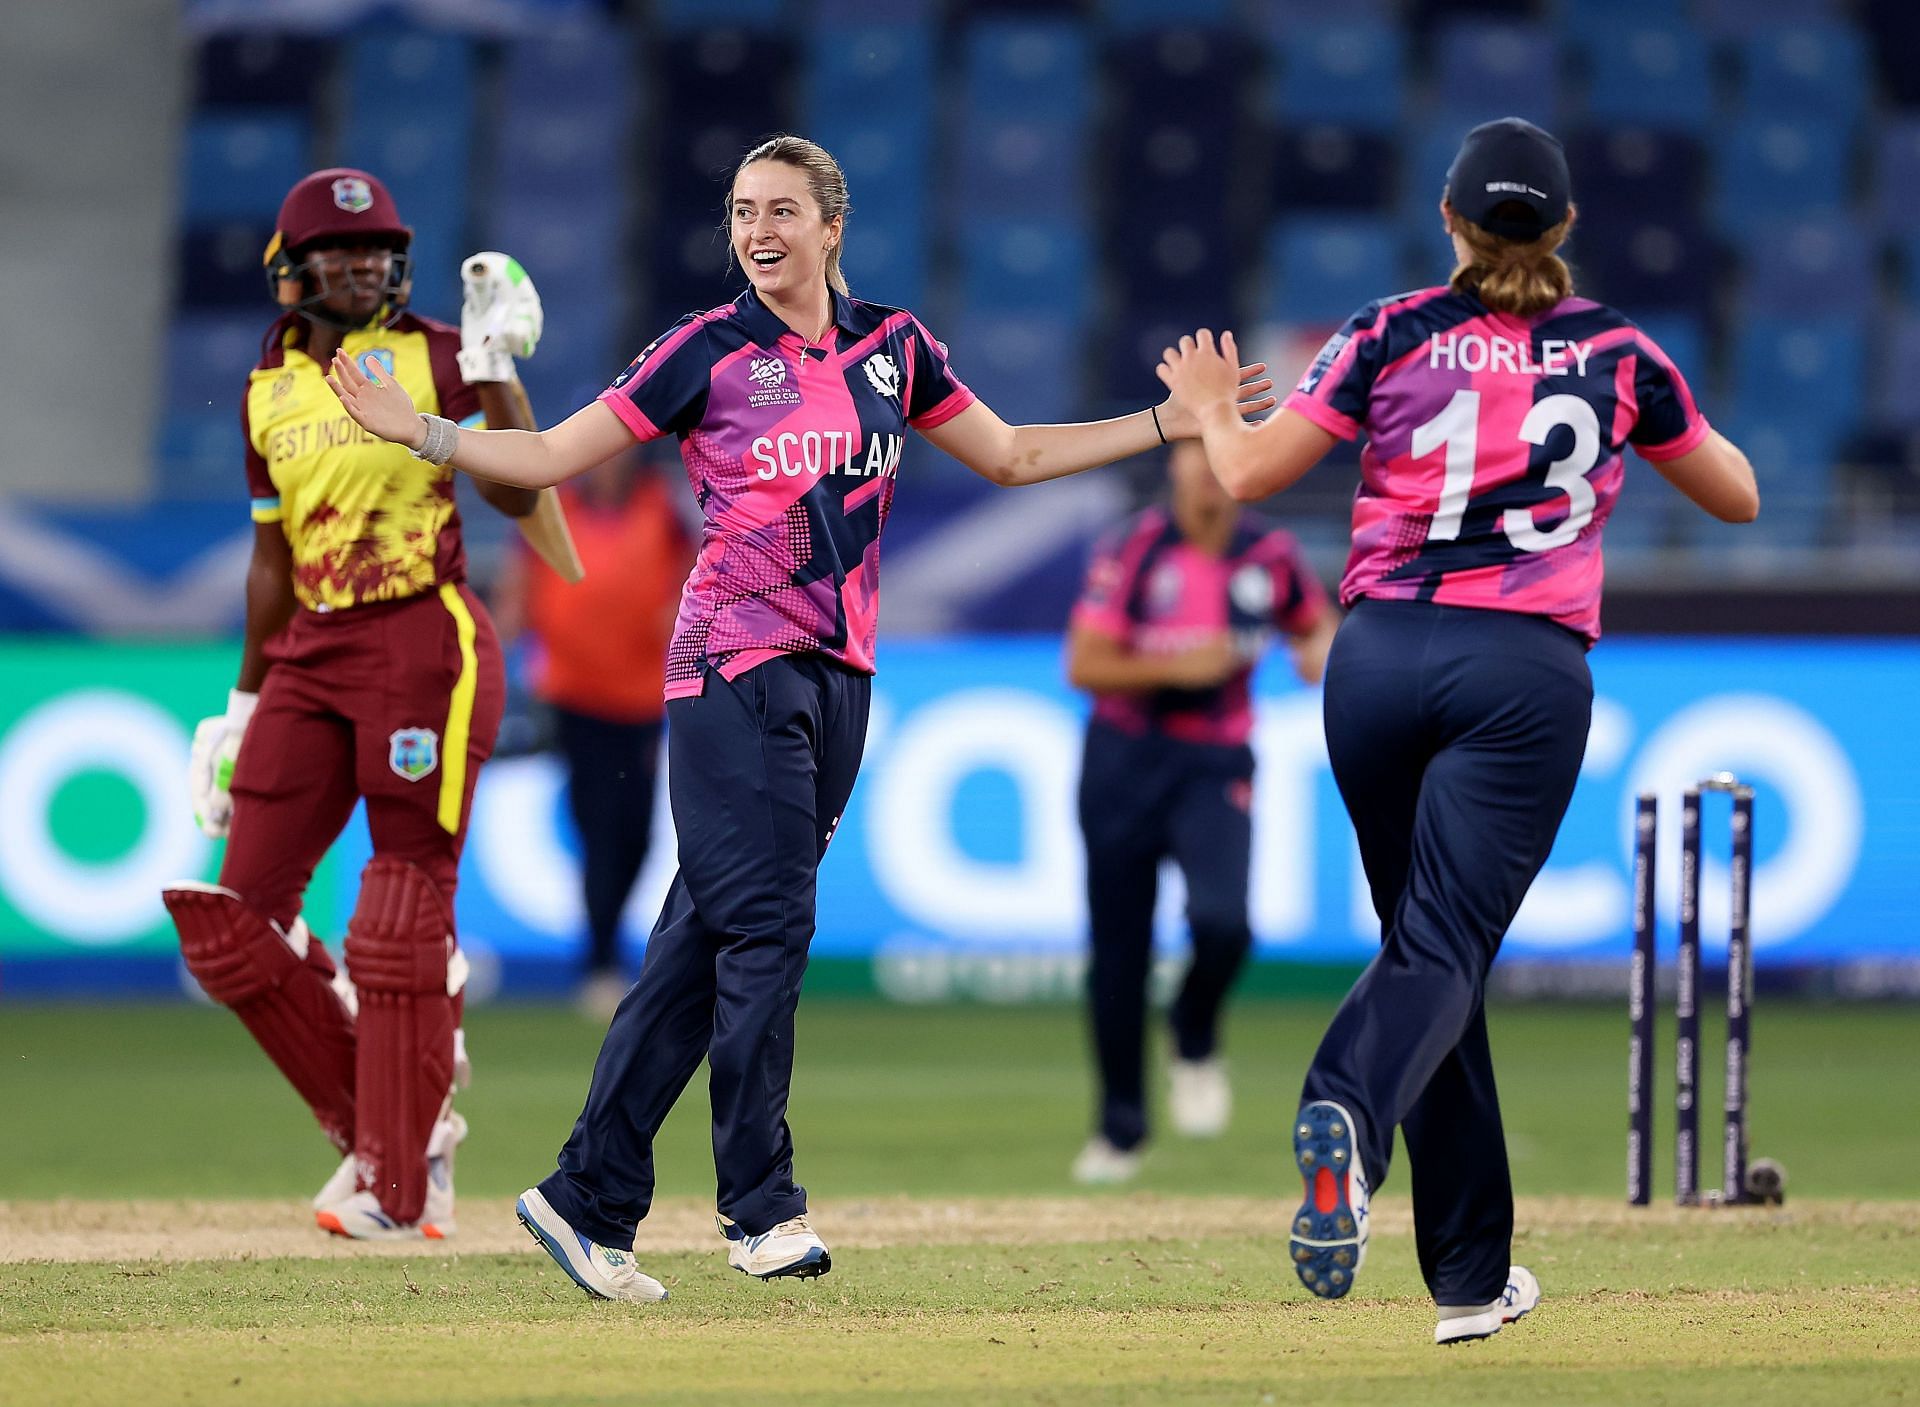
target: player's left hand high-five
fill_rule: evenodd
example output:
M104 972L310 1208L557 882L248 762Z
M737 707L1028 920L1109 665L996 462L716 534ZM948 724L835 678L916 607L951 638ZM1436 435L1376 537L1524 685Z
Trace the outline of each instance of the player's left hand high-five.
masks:
M1207 407L1234 399L1245 377L1245 368L1237 372L1238 350L1231 331L1221 333L1217 348L1212 332L1203 328L1195 334L1182 337L1177 347L1167 347L1155 374L1170 389L1172 401L1189 416L1198 417Z
M1166 359L1155 371L1173 394L1158 409L1160 428L1168 439L1199 437L1198 411L1205 402L1214 400L1232 403L1241 419L1252 420L1274 409L1278 403L1265 363L1237 365L1237 352L1231 333L1223 333L1216 352L1210 332L1203 330L1197 335L1204 340L1205 360L1191 355L1195 348L1195 337L1182 337L1180 349L1167 348Z
M514 359L531 357L543 332L544 318L540 297L531 278L516 259L494 250L471 254L462 264L461 349L457 356L460 372L467 383L512 381L515 376Z

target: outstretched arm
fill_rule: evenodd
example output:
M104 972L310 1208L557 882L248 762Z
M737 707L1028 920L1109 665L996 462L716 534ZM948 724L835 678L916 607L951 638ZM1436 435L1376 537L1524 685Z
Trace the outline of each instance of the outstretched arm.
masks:
M978 400L948 421L922 432L930 442L988 480L1003 486L1019 486L1059 478L1153 449L1165 441L1198 436L1201 427L1171 399L1156 407L1109 420L1066 424L1011 426ZM1236 415L1255 416L1272 409L1276 403L1262 363L1239 369L1236 392L1228 396Z
M1239 501L1253 501L1279 492L1301 479L1337 442L1337 437L1301 416L1282 410L1261 424L1248 425L1234 407L1234 370L1237 348L1232 332L1223 333L1216 348L1211 332L1202 328L1197 334L1181 338L1179 346L1167 348L1157 373L1177 401L1197 422L1209 464L1220 483Z
M634 436L607 405L595 402L545 431L452 429L456 438L450 464L477 479L532 489L554 486L633 445ZM406 390L393 377L372 378L366 368L336 352L327 379L350 416L363 428L379 438L417 450L427 445L427 419L417 413Z

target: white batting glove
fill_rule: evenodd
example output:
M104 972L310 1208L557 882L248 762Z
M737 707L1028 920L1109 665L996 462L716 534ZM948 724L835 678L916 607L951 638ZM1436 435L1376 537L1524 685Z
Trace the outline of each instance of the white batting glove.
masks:
M467 383L508 381L515 378L514 359L532 356L543 330L544 316L540 298L531 278L517 260L500 252L486 251L471 255L462 262L461 349L456 357L463 378Z
M231 780L243 737L259 698L256 694L235 690L229 692L227 713L204 719L195 727L189 762L189 787L196 824L208 838L221 839L228 834L232 817Z

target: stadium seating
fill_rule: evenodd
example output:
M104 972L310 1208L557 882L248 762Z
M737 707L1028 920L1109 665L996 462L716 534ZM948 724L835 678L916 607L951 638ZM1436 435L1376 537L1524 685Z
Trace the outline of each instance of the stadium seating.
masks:
M533 268L553 315L541 354L525 371L544 417L597 390L642 341L680 313L738 292L722 226L721 181L750 140L780 129L809 132L841 158L854 200L844 264L858 294L925 311L966 374L1003 413L1101 413L1159 394L1150 369L1165 341L1201 323L1316 334L1374 296L1443 278L1450 260L1435 208L1458 140L1473 123L1518 112L1564 135L1582 216L1568 251L1583 292L1621 305L1668 347L1716 422L1760 436L1772 495L1814 506L1780 535L1813 537L1845 519L1813 499L1840 490L1827 462L1867 426L1913 427L1920 347L1920 84L1920 6L1905 0L1260 0L689 0L565 4L533 6L517 39L491 31L216 32L198 44L182 174L177 313L169 356L207 347L193 372L174 374L160 440L169 483L229 486L230 466L201 474L195 455L231 452L234 367L266 316L258 257L284 188L321 160L365 162L390 182L418 236L417 306L452 317L456 256L470 247L507 247ZM1627 496L1614 525L1620 544L1695 540L1663 492Z

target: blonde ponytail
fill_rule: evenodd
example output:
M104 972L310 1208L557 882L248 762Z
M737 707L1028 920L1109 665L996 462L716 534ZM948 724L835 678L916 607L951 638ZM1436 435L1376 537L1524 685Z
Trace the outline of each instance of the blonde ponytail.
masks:
M1566 238L1572 225L1572 215L1546 230L1538 239L1526 243L1498 236L1454 213L1452 230L1466 245L1469 258L1454 270L1449 283L1455 291L1473 294L1491 309L1524 318L1548 309L1573 294L1575 281L1567 264L1555 252Z

